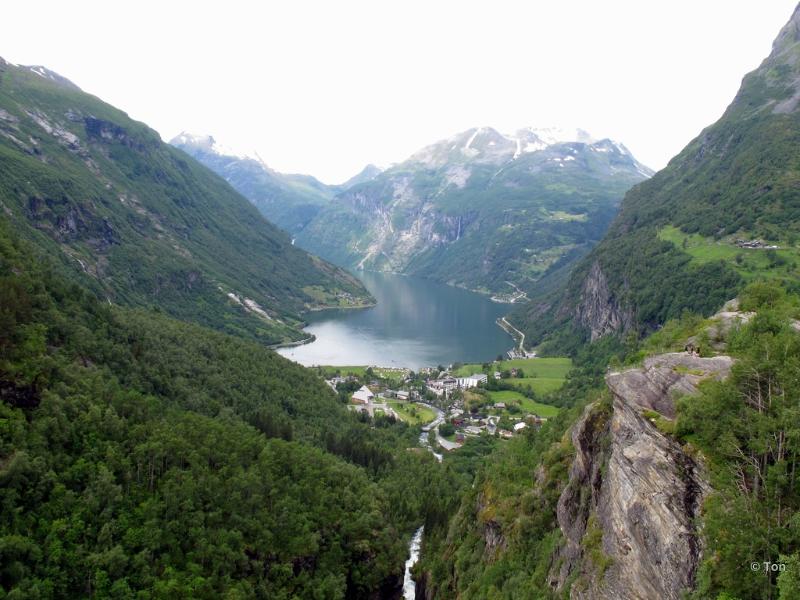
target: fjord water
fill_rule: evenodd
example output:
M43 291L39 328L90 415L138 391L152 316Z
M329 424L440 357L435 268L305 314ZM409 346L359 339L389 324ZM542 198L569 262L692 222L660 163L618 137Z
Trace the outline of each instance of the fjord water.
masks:
M397 366L413 368L458 362L483 361L492 359L514 346L513 339L496 324L496 320L508 311L509 305L499 304L480 294L415 277L373 272L359 272L358 276L376 299L376 306L366 309L330 310L309 314L306 332L316 335L316 340L309 344L279 350L280 354L304 365L364 365Z

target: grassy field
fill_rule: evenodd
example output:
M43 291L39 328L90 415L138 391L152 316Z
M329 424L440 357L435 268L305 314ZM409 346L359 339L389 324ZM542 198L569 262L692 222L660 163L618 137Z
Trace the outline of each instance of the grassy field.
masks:
M504 379L504 381L515 387L523 388L529 385L538 394L544 394L558 390L563 384L567 373L572 367L571 359L559 357L553 358L539 358L506 360L492 363L490 371L499 371L510 370L514 368L523 370L525 377ZM458 376L464 376L483 371L481 364L467 364L453 372Z
M522 368L526 377L538 377L558 379L563 379L572 366L571 358L556 357L554 358L539 358L506 360L492 363L491 368L492 371L498 371L509 370L513 368ZM482 364L466 364L453 372L457 376L465 376L482 372Z
M658 231L658 238L671 242L692 257L692 262L699 264L722 260L728 263L746 279L758 277L797 277L800 249L791 247L774 250L740 248L734 244L735 236L717 240L697 234L688 234L673 226L667 226Z
M406 402L397 400L388 400L388 405L395 410L401 419L413 425L423 425L434 420L436 413L432 410L419 404Z
M518 392L509 390L497 391L488 392L493 402L505 402L507 405L515 403L519 405L524 412L528 412L536 414L542 417L550 418L555 417L560 410L556 407L539 403L528 398Z
M366 372L367 366L320 366L315 368L322 372L324 377L329 378L334 376L338 373L342 376L346 376L350 375L361 378L366 377ZM398 381L402 380L408 370L401 368L377 367L373 367L373 371L376 376L386 379L390 379Z
M564 382L564 378L538 377L534 378L530 377L514 378L507 379L504 381L515 387L522 388L529 386L538 394L546 394L560 389Z

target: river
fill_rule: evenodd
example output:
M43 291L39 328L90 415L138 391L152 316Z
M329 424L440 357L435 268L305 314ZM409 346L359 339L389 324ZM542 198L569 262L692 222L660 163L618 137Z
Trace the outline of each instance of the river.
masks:
M412 577L411 569L418 560L420 552L422 540L422 536L424 531L424 526L421 526L414 534L409 546L410 555L405 564L405 571L403 585L403 600L415 600L416 589L416 585Z
M358 276L376 299L376 306L364 309L330 310L316 312L305 316L309 324L304 330L316 336L316 341L304 345L279 349L282 355L304 365L369 365L406 367L417 369L423 366L447 365L456 362L481 362L493 359L514 346L514 340L496 324L496 320L508 312L510 305L493 302L486 296L420 278L373 272L358 272Z

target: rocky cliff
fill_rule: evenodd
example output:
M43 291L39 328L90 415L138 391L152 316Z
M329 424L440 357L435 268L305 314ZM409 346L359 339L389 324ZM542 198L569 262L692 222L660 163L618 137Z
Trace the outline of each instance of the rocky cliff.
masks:
M570 479L558 502L558 519L565 541L551 576L552 585L559 590L571 583L570 596L577 599L680 599L685 591L693 588L695 575L702 551L698 517L703 498L709 489L702 463L669 435L671 421L675 416L675 398L696 392L698 383L704 379L727 377L733 360L726 356L703 358L685 353L669 353L645 359L643 366L607 374L606 382L613 401L610 414L595 405L588 407L583 417L573 428L572 439L576 454L570 470Z
M625 331L632 327L634 322L633 314L630 308L621 306L620 302L614 295L609 288L607 279L603 272L599 262L595 262L592 266L588 275L584 281L579 303L574 310L574 316L578 322L590 331L591 342L610 332Z

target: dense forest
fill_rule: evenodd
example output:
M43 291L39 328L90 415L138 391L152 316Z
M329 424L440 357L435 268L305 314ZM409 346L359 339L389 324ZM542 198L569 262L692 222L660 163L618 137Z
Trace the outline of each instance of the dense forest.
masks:
M40 597L176 598L180 597L361 598L393 585L402 574L406 537L419 523L443 521L449 491L458 485L458 471L441 468L428 452L406 450L415 445L416 431L395 422L368 423L352 416L317 376L258 344L170 319L158 311L136 311L108 305L57 273L0 221L0 412L0 515L0 587L7 598Z
M699 393L678 401L675 421L658 420L668 436L707 465L712 490L701 507L703 558L692 597L725 599L796 598L800 592L796 568L800 561L800 479L797 474L798 405L800 374L800 337L796 320L800 315L800 297L770 283L755 282L742 291L741 310L755 312L754 319L728 333L725 351L736 359L732 374L724 381L709 380L701 385ZM612 413L611 398L601 381L605 362L620 368L632 368L650 355L683 347L685 340L702 335L709 321L687 312L653 336L625 345L610 338L584 349L569 382L559 394L563 405L573 406L542 427L499 447L483 468L478 469L474 486L465 491L461 505L446 534L425 538L428 548L418 569L430 597L546 599L568 595L574 579L559 591L553 587L564 535L556 516L559 498L567 486L575 449L568 433L582 413L599 423L607 422ZM582 543L589 561L600 573L611 565L601 543L603 532L591 522Z

